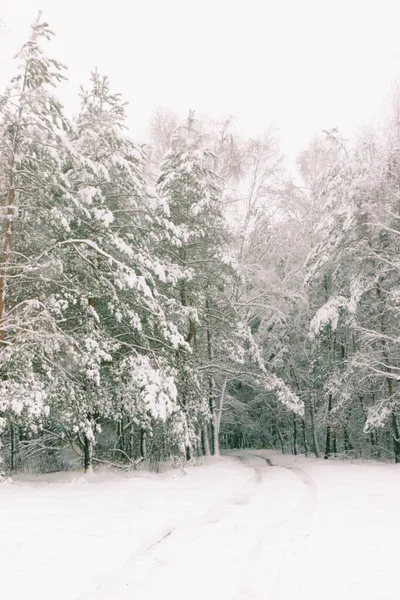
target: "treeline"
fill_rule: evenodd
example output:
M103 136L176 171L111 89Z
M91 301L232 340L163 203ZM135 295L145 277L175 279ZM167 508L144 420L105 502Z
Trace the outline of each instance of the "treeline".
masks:
M255 336L262 348L265 363L290 386L304 404L304 417L285 411L274 396L239 382L227 402L230 410L223 431L231 435L226 444L237 446L253 445L278 448L285 452L304 452L327 458L335 456L362 457L400 462L399 396L400 364L399 360L400 268L400 131L397 117L399 98L394 98L394 110L390 111L385 126L364 130L349 148L336 129L315 138L298 160L301 183L287 182L281 193L281 213L277 219L266 215L254 229L246 261L266 277L248 279L246 294L264 306L254 308L249 314Z
M1 207L0 306L0 426L4 471L24 468L55 469L83 463L87 471L95 463L134 465L144 457L156 463L174 457L219 453L218 435L224 399L232 378L255 381L264 389L278 390L282 401L302 412L301 402L267 369L237 299L243 282L232 250L234 237L226 221L226 183L235 177L235 143L222 124L206 133L190 112L187 122L181 126L160 117L153 119L154 144L148 148L136 146L127 135L124 100L111 91L107 78L93 72L88 90L82 90L80 115L71 123L53 92L66 73L62 64L45 56L41 44L53 36L46 23L36 22L30 38L17 57L18 72L0 98L0 187ZM165 134L156 134L158 125Z
M17 57L18 71L0 98L0 435L3 472L19 469L50 470L97 464L131 467L146 459L156 468L162 461L219 453L219 448L264 447L324 456L362 457L400 461L399 403L400 217L400 129L394 115L385 128L365 131L350 148L335 129L320 135L299 155L296 180L286 174L274 135L269 132L255 140L237 136L232 120L197 119L192 111L183 124L168 110L158 110L151 122L148 145L134 145L126 128L124 100L111 89L107 78L93 72L88 90L82 90L80 114L71 121L52 92L65 77L64 65L46 56L41 45L53 37L46 23L36 22L30 38Z

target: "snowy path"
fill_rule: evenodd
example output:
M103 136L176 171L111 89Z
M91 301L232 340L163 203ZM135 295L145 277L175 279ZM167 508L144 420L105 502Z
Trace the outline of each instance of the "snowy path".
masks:
M400 570L398 566L397 541L400 524L400 470L397 466L360 463L327 462L283 456L267 451L241 452L206 466L189 469L186 477L173 477L171 473L159 477L113 478L95 477L92 483L55 483L29 487L25 482L0 488L0 570L7 574L5 591L16 600L50 600L57 589L57 600L153 600L163 598L175 600L209 598L213 600L329 600L398 600L400 596Z
M246 581L249 570L253 572L254 561L264 544L265 536L277 529L281 538L283 525L288 530L297 517L295 505L301 501L303 485L293 481L291 474L281 469L274 474L263 458L245 454L240 458L254 474L240 492L236 493L214 506L198 519L180 527L147 552L135 557L124 566L117 575L98 588L92 598L98 600L140 598L148 600L158 599L168 590L168 597L182 599L190 597L195 600L209 596L213 598L256 597L247 595L249 587ZM284 496L269 493L271 480L278 481L282 491L286 489ZM258 568L251 580L260 582L260 572Z

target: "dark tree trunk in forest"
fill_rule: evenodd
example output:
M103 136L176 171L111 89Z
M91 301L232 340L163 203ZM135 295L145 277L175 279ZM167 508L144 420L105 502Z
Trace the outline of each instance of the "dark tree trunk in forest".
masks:
M312 433L313 446L313 450L316 458L319 458L320 455L318 439L316 428L315 419L315 410L314 397L310 397L309 403L310 413L310 417Z
M398 421L396 414L393 411L392 416L393 437L394 439L394 449L395 461L396 463L400 463L400 433Z
M381 332L383 335L381 343L383 359L387 375L386 380L388 391L388 399L391 400L394 393L393 385L394 387L394 381L392 375L392 369L390 365L389 357L386 338L386 331L385 314L383 308L381 310ZM392 410L392 426L394 445L394 456L396 464L400 462L400 438L399 427L396 413ZM378 302L381 303L381 287L379 282L376 287Z
M282 452L282 454L285 454L285 450L284 439L282 435L282 433L279 427L278 428L278 434L281 446Z
M211 454L210 444L209 439L209 433L207 424L205 424L202 431L204 439L204 453L206 456L210 456Z
M303 440L304 450L306 457L308 454L308 448L306 426L306 413L302 421L302 426ZM297 434L296 417L293 413L293 451L296 456L298 452L297 447ZM290 366L290 372L295 381L298 394L299 397L301 397L301 390L299 382L295 370L291 364ZM305 406L306 411L306 402L304 402Z
M217 428L215 408L215 402L212 396L213 390L213 385L210 380L209 395L209 405L211 417L210 424L210 430L211 434L210 438L209 443L210 448L213 455L219 455L219 444Z
M205 456L210 456L211 452L210 453L210 448L208 432L208 428L206 424L202 426L201 433L201 446L202 454Z
M306 423L305 419L303 419L301 420L302 426L303 442L304 448L304 452L305 456L308 456L309 454L308 442L307 438Z
M298 454L297 441L297 427L296 416L294 412L293 414L293 454L296 455Z
M117 448L122 451L125 452L125 437L124 420L122 419L117 422Z
M326 436L325 449L324 458L327 459L330 457L331 453L331 429L330 425L328 425L326 431Z
M18 448L18 428L11 424L10 429L11 454L10 459L10 467L11 471L15 470L17 466Z
M135 445L135 428L133 422L130 426L129 445L129 456L132 461L134 459Z
M349 423L351 416L351 406L347 411L346 415L343 434L344 438L344 448L345 452L348 452L354 450L354 447L352 443L350 438L349 427Z
M211 450L213 455L219 456L220 452L219 448L218 429L218 422L215 404L215 383L213 375L210 372L209 377L209 406L211 418L210 422L211 440ZM211 364L214 357L213 339L212 332L208 326L206 331L207 341L208 358ZM207 297L205 304L206 310L207 312L210 308L210 304Z
M146 460L147 456L147 447L146 443L147 433L143 428L141 428L140 433L140 457Z
M84 439L84 473L88 473L92 472L93 468L92 464L93 454L93 442L92 438L85 434Z
M333 451L333 452L336 456L338 452L337 447L337 433L335 429L332 433Z
M187 295L186 281L182 280L180 284L180 295L181 305L185 307L189 306ZM189 319L188 333L185 338L186 342L190 344L194 341L196 332L195 325L194 321L190 318ZM181 248L180 256L182 265L186 265L187 256L186 247ZM192 449L190 445L186 445L185 450L185 456L187 461L190 461L192 456ZM190 383L183 369L182 376L182 384L184 389L189 387ZM187 390L185 390L183 394L183 406L186 406L186 400L185 396ZM182 352L178 351L178 356L181 356L185 361L185 356Z
M381 453L378 444L379 441L377 432L376 431L372 431L370 432L371 452L371 456L374 458L380 459L381 457Z
M326 430L326 436L325 451L324 458L327 459L330 457L331 453L331 426L329 422L328 423ZM328 421L330 417L330 413L332 408L332 394L329 394L328 402Z
M345 425L344 430L344 447L345 453L354 449L350 439L348 427L349 426Z

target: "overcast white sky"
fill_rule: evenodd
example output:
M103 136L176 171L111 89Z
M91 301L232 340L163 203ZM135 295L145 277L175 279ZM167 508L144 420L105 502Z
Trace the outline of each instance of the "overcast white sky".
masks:
M39 8L57 35L50 52L69 66L69 82L62 91L63 102L71 109L76 105L75 98L79 84L87 81L89 72L95 67L109 76L114 89L121 92L129 102L129 124L136 139L142 140L151 114L158 105L166 105L184 116L191 107L200 113L231 114L235 116L240 130L247 135L261 134L272 120L279 129L282 149L292 160L316 132L337 125L345 137L351 137L359 126L370 121L380 113L393 83L400 76L400 2L395 0L198 0L0 0L0 14L9 29L9 35L0 41L0 84L1 88L11 73L10 60L26 37Z

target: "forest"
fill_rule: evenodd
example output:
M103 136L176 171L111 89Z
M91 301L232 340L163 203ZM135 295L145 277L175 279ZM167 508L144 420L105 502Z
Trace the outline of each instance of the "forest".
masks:
M296 173L288 172L273 128L254 139L237 134L233 117L201 117L191 109L183 122L169 108L159 108L151 119L147 144L135 144L126 125L125 99L115 92L109 79L95 70L81 91L79 115L69 117L58 97L58 87L67 77L66 67L51 57L51 31L47 23L38 19L16 59L16 74L0 97L0 479L12 471L44 472L83 467L86 472L99 465L133 469L142 462L157 470L166 461L189 461L233 448L271 448L329 459L348 457L400 462L400 94L394 94L385 123L363 128L351 144L335 129L310 134L310 144L298 156Z

